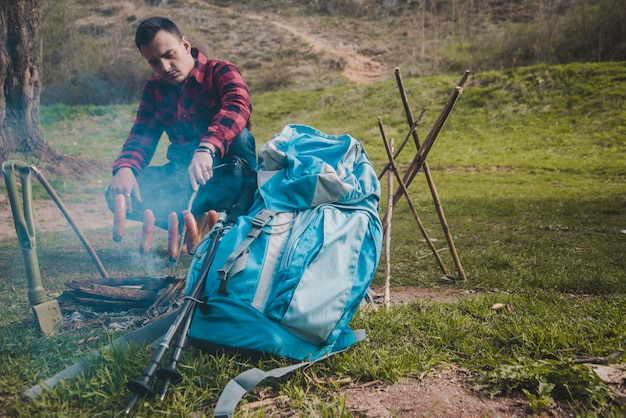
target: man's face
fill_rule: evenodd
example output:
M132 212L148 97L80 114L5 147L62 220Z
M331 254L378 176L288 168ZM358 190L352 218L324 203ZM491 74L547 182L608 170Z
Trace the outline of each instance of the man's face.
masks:
M140 47L141 53L156 73L160 75L166 82L175 85L183 82L194 68L195 62L191 54L191 46L187 37L178 38L174 35L164 30L159 30L152 41Z

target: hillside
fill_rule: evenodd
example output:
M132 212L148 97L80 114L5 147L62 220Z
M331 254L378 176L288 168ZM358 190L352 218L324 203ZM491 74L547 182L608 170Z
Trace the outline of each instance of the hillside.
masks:
M274 1L241 0L236 1L178 0L151 2L144 0L60 0L45 3L43 13L44 49L44 80L43 103L104 104L134 102L149 70L134 47L134 31L139 21L149 16L164 15L175 20L192 42L212 57L230 60L240 67L248 81L253 93L281 90L315 90L354 82L360 83L393 78L393 70L399 66L407 76L424 76L460 73L466 69L478 72L544 62L548 63L626 59L626 49L623 16L609 12L623 0L593 0L588 15L580 17L577 13L579 0L566 0L563 4L572 7L540 8L538 0L502 2L490 0L466 0L432 3L394 0ZM579 36L588 44L579 45Z
M284 12L296 14L297 10L259 10L217 6L200 0L182 1L158 7L151 6L142 1L93 1L88 4L66 0L63 12L57 4L50 6L49 20L64 21L71 17L73 29L69 27L63 32L55 25L47 39L52 45L57 37L67 40L52 54L63 56L68 70L58 72L49 67L43 102L58 101L82 102L96 101L102 103L104 96L114 102L116 95L128 100L136 93L150 70L135 49L133 41L134 31L139 21L152 15L164 15L174 20L195 45L212 57L229 60L238 65L246 77L253 93L287 88L294 89L316 89L339 85L346 82L364 82L380 80L392 75L394 66L401 64L395 59L389 59L391 51L385 48L380 34L382 29L374 30L377 26L347 19L339 21L321 16L290 14L286 19ZM105 83L123 85L132 91L102 91L113 88ZM89 68L97 67L99 75L79 72L80 67ZM75 89L62 81L69 72L74 74L70 78Z

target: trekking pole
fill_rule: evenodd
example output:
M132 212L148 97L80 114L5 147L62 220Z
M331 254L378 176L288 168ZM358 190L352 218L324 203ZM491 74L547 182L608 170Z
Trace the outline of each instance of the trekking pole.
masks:
M163 380L163 384L160 395L161 402L165 397L169 388L170 384L176 384L182 380L182 375L175 369L179 361L187 341L187 333L191 325L193 315L188 315L182 329L174 349L169 366L158 369L156 373L159 379ZM206 306L205 304L200 306Z
M183 350L187 343L188 339L188 333L195 311L195 309L186 319L179 334L169 365L156 371L157 377L164 381L160 395L160 399L163 400L169 388L170 384L176 384L182 380L182 375L175 369L182 355ZM256 187L256 183L251 181L244 185L244 190L239 200L230 212L229 221L232 224L236 218L245 213L251 205ZM199 274L200 280L205 283L211 265L217 251L217 244L219 240L214 239L211 243L211 248L207 250L207 257L204 261ZM210 233L218 232L222 235L224 228L224 219L220 216L214 227ZM196 302L202 312L207 308L206 301L202 299L202 293L194 296ZM203 292L204 284L201 289Z
M216 252L219 241L223 235L226 212L222 211L218 219L218 222L212 233L210 246L205 255L199 279L194 285L189 296L185 297L183 304L177 317L171 325L159 344L141 378L127 382L127 388L133 392L133 396L127 405L124 413L128 415L140 397L153 393L150 383L171 343L184 323L188 329L191 322L193 312L204 290L207 276Z
M180 335L175 348L170 365L162 373L166 380L162 396L164 396L170 383L181 377L175 369L187 339L187 335L197 304L205 305L205 301L201 300L205 287L207 276L216 255L219 243L229 225L233 224L238 216L247 212L251 204L256 187L256 182L239 173L241 184L242 194L232 193L222 201L218 219L209 236L211 244L205 253L198 279L190 291L189 296L185 297L177 317L170 326L153 355L141 378L127 382L127 388L132 391L133 395L125 410L127 416L141 396L154 393L150 385L152 379L156 373L160 364L176 335ZM233 201L239 196L238 202Z
M201 311L206 302L202 300L202 294L204 291L208 273L217 252L217 246L225 229L223 215L226 212L221 212L217 222L210 234L216 234L211 239L211 243L209 248L206 253L199 275L199 279L193 289L190 296L185 297L185 301L190 300L194 307L199 304ZM160 395L160 399L163 400L171 383L176 384L182 380L182 376L176 369L176 368L188 339L187 335L193 319L195 309L187 314L183 325L173 351L170 363L167 367L160 368L156 372L158 378L164 380L163 386Z

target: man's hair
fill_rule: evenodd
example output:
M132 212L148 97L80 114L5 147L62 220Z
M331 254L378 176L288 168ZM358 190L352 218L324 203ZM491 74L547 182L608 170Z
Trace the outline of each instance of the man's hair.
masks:
M168 19L163 17L151 17L141 22L136 30L135 39L135 43L138 49L141 51L141 46L150 43L156 35L159 30L164 30L170 33L180 39L182 39L182 35L175 23Z

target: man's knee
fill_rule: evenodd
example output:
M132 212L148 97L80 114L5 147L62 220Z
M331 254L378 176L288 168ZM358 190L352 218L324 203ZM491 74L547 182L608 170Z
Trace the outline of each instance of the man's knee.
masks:
M235 138L231 144L228 155L240 157L247 161L251 169L255 169L257 164L256 149L255 139L251 132L245 127Z

